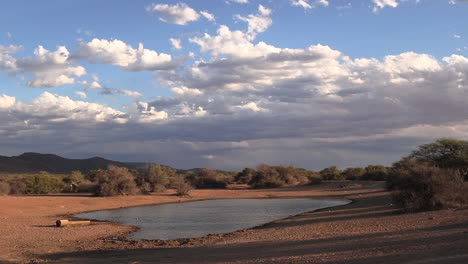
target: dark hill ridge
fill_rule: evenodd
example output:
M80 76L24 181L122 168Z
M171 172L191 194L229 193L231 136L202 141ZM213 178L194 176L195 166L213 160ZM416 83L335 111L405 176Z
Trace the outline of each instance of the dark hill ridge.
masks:
M87 159L71 159L65 158L52 154L44 154L30 152L17 156L8 157L4 156L0 156L0 173L34 173L42 171L46 171L52 173L68 173L74 170L78 170L84 173L88 172L94 169L106 169L109 165L113 165L123 167L133 168L135 166L121 162L109 160L99 157L95 157Z

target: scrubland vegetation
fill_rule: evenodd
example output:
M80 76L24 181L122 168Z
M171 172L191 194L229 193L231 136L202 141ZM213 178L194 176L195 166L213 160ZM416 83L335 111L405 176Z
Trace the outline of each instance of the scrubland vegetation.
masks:
M161 192L169 188L175 189L178 196L187 196L192 188L225 188L230 184L247 184L254 188L271 188L289 185L310 184L318 184L325 180L345 180L386 181L388 189L392 191L395 204L399 205L405 211L412 211L460 206L468 203L468 190L467 186L468 172L468 141L452 139L440 139L435 142L420 146L408 156L388 167L381 165L369 165L365 167L352 167L341 170L334 166L327 167L318 172L292 166L271 166L263 163L255 169L251 168L246 168L239 172L217 170L206 168L195 171L189 171L179 175L175 169L157 164L150 164L140 169L129 169L124 167L110 166L106 169L93 170L84 175L79 171L73 171L68 174L51 174L47 172L42 172L34 174L8 174L0 175L0 195L33 194L41 194L65 192L91 192L98 196L107 196L145 194L149 194L153 192Z

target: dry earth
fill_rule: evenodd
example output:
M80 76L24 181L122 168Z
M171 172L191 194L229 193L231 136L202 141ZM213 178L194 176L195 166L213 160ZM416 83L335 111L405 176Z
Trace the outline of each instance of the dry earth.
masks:
M416 264L435 263L468 263L468 209L432 211L412 214L402 214L392 205L389 195L379 183L335 182L314 186L291 187L263 190L236 189L224 190L197 190L192 192L192 197L181 199L169 192L147 196L100 198L81 195L9 196L0 197L0 263L189 263L412 263ZM307 213L273 222L257 228L239 231L224 235L214 235L197 239L185 239L170 241L127 241L124 236L134 228L111 223L96 223L89 226L59 228L53 227L54 221L64 216L80 212L141 205L218 198L257 198L285 197L345 197L353 200L353 204Z

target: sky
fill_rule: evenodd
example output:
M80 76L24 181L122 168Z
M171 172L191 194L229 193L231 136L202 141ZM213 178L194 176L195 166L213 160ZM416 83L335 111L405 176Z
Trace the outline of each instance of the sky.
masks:
M182 169L201 167L236 170L261 164L290 165L317 170L333 165L342 168L372 164L390 165L419 146L441 137L468 138L468 1L462 0L188 0L175 1L127 0L76 1L46 0L40 1L8 0L0 3L0 155L12 156L27 152L53 153L70 158L85 158L97 156L124 161L156 162Z

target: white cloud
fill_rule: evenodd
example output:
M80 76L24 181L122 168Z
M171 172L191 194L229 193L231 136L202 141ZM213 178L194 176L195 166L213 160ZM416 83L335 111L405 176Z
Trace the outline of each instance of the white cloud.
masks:
M395 8L400 4L396 1L398 0L372 0L375 6L374 5L373 11L374 13L378 13L379 11L380 10L388 6L394 8Z
M113 40L97 39L96 38L88 42L81 42L78 46L74 57L86 60L92 63L102 63L116 65L127 71L144 71L163 70L172 69L178 66L179 62L174 61L171 55L163 53L159 53L153 50L145 49L143 45L140 42L138 49L135 49L127 43L117 39Z
M313 4L309 3L309 0L291 0L290 2L292 6L302 7L302 8L306 9L310 9L315 8L316 5L320 5L325 6L325 7L329 5L329 1L327 0L315 0Z
M1 96L0 97L0 109L6 109L10 108L15 104L16 100L16 98L14 97L8 96L4 94Z
M75 91L75 95L76 93L80 98L85 99L87 98L87 94L85 92L81 91Z
M258 33L264 32L271 26L273 22L271 18L270 17L272 11L269 9L261 5L259 5L258 9L259 13L254 15L255 14L251 14L246 17L244 17L240 15L236 15L236 18L240 20L244 21L248 23L248 27L247 34L248 35L250 40L256 39L255 38Z
M87 92L91 90L100 90L100 94L105 95L114 95L116 94L126 96L131 98L136 101L140 101L138 100L143 96L140 92L129 90L115 88L111 88L106 86L101 85L98 81L92 81L85 89L86 93Z
M227 0L226 3L235 2L233 3L245 4L249 3L249 0Z
M56 51L50 51L41 46L35 49L34 56L16 59L8 53L14 53L21 48L17 46L10 46L6 47L0 46L0 70L5 71L13 75L27 73L31 73L34 77L26 83L28 86L37 87L53 87L66 84L72 84L76 83L75 77L79 77L86 74L85 68L81 66L74 66L70 59L70 53L65 46L58 46Z
M455 34L452 36L457 39L461 39L461 35Z
M6 36L9 38L12 38L13 36L11 32L6 32Z
M251 37L249 34L241 31L231 31L228 26L223 25L218 28L216 36L212 36L206 33L201 37L190 38L189 41L198 44L201 48L201 52L210 52L216 56L222 54L238 57L255 57L267 53L277 51L278 49L263 42L259 42L258 44L254 44L250 41Z
M309 4L308 0L291 0L291 4L294 6L298 6L301 7L305 9L309 9L314 8Z
M212 14L206 11L200 11L200 14L204 17L209 21L215 21L215 16Z
M155 12L159 16L159 20L163 21L163 22L181 25L186 25L192 21L197 21L201 16L193 9L184 3L177 3L176 5L160 4L154 4L147 7L147 11L151 12Z
M181 50L182 48L181 41L180 39L170 38L170 42L173 48L177 50Z

